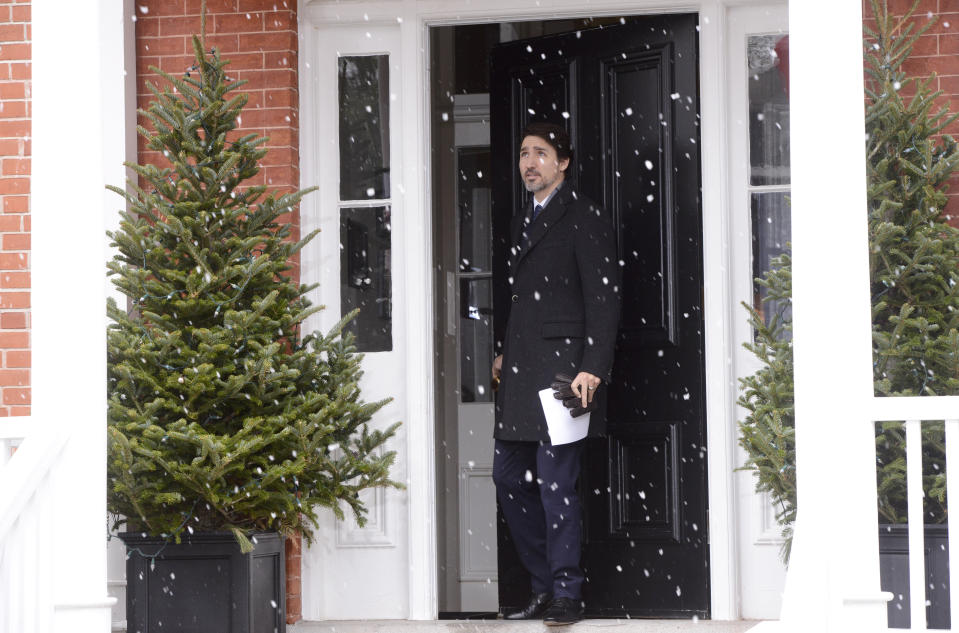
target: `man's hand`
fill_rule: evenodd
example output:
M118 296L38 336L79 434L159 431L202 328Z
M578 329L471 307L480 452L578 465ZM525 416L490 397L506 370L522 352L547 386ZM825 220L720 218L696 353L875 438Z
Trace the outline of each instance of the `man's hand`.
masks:
M499 380L501 376L502 372L503 355L501 354L496 356L493 362L492 369L492 376L494 380Z
M585 409L595 396L595 391L601 382L601 379L587 372L580 372L571 383L571 389L577 396L581 398L582 406Z

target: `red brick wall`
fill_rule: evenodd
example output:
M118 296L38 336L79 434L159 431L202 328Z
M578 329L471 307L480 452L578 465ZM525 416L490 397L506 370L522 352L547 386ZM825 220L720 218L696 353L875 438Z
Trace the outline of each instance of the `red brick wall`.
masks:
M250 95L237 135L253 132L270 139L265 146L269 151L261 164L260 174L248 184L266 184L272 189L284 192L296 190L299 184L296 0L207 0L206 46L218 48L223 58L232 61L228 68L236 78L249 80L242 90ZM162 78L148 69L153 66L171 74L182 74L193 62L191 36L201 33L200 0L137 0L135 4L138 108L146 109L152 96L146 86L148 82L160 82ZM287 620L291 623L301 619L300 572L300 542L297 537L287 544ZM138 148L138 163L162 163L162 156L146 149L144 140L140 138ZM299 218L296 212L285 220L294 224L294 239L299 239ZM299 279L298 268L294 268L295 278ZM149 125L142 117L139 123Z
M265 184L281 192L297 190L299 183L298 110L296 0L207 0L206 39L207 48L217 47L223 57L231 62L228 68L236 78L249 81L241 90L250 96L237 135L253 132L271 139L265 146L269 151L262 163L261 173L247 184ZM138 108L146 108L152 96L146 86L148 82L159 82L162 78L148 69L153 66L172 74L181 74L193 63L192 35L200 33L200 0L138 0L135 4ZM137 143L139 163L162 162L162 156L146 150L142 136ZM294 224L293 240L299 238L299 217L294 213L288 220ZM138 123L149 125L142 117Z
M1 1L0 6L0 203L0 321L0 416L30 414L30 234L31 98L31 47L30 2Z
M932 17L936 20L935 24L915 42L911 57L904 64L904 69L910 77L926 78L936 73L931 88L944 92L940 101L944 106L948 103L950 112L959 112L959 0L921 0L913 17L922 25ZM959 173L950 180L949 202L946 208L946 214L951 216L953 224L959 228ZM901 16L912 6L914 0L888 0L888 8L894 15ZM863 0L864 20L869 27L874 25L870 0ZM959 141L959 120L946 131Z

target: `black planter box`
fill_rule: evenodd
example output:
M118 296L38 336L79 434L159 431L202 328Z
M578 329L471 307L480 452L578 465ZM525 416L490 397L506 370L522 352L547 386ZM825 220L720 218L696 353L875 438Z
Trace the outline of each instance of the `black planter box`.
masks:
M881 590L893 593L893 599L887 604L888 624L889 628L910 628L909 556L908 551L908 526L903 524L880 525L879 536ZM950 629L950 623L948 549L947 526L939 524L924 525L925 595L919 598L926 602L926 620L930 629ZM914 622L913 628L920 627Z
M284 538L276 532L254 534L255 550L243 555L232 533L201 533L185 536L179 544L130 532L119 534L127 548L127 633L286 633Z

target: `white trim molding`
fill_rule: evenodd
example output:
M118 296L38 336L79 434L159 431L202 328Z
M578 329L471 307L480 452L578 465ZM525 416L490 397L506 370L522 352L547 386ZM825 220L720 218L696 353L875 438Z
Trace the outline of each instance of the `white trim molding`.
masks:
M438 617L438 564L435 453L435 422L433 357L434 353L434 289L433 282L430 162L430 115L429 82L427 74L429 42L427 26L418 20L406 18L401 26L403 60L416 65L404 73L402 91L408 104L404 111L403 129L413 134L408 143L415 160L404 162L403 178L407 185L405 193L409 210L402 248L410 293L407 297L407 420L416 422L409 430L408 456L409 462L409 618L415 620L432 620Z

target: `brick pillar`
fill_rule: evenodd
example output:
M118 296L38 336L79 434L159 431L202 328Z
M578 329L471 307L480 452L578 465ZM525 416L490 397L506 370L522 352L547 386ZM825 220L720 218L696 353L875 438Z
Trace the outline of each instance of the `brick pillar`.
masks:
M287 622L291 624L298 621L302 618L301 579L301 569L302 537L298 534L292 537L288 537L285 542L286 570L286 596Z
M30 247L31 83L31 7L29 2L7 2L0 3L0 203L0 314L0 416L30 414Z
M265 146L269 151L261 163L261 171L249 184L263 184L280 193L294 191L299 187L297 48L296 0L207 0L206 46L218 48L223 58L231 61L228 70L238 79L249 80L242 90L251 97L242 115L241 127L235 132L238 136L253 132L270 138ZM159 82L161 78L148 69L153 66L174 75L181 74L193 63L191 37L200 32L200 0L136 0L136 57L138 108L146 109L152 96L146 86L147 82ZM300 538L287 540L287 622L293 623L301 619L300 572ZM138 141L138 163L162 163L161 155L146 150L144 139ZM292 240L299 239L299 215L296 211L280 221L290 221L294 228ZM292 271L295 279L299 279L298 259ZM142 117L139 123L149 125Z

